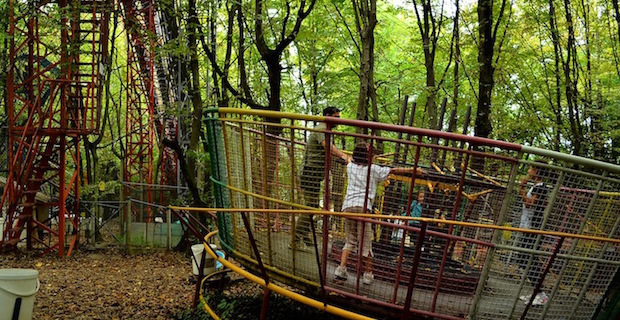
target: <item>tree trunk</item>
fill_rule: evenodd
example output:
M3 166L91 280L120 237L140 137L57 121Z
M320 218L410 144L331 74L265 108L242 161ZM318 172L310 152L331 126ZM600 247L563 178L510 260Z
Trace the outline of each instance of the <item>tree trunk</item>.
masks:
M583 138L579 110L578 99L577 78L576 74L578 67L575 33L574 28L574 23L572 17L572 8L570 0L565 0L564 2L568 32L567 49L567 58L564 65L565 87L565 91L568 108L568 113L571 131L571 138L574 156L583 154L582 146Z
M478 53L479 73L479 93L478 108L476 113L475 128L475 136L488 138L492 132L492 126L490 120L491 104L492 92L494 84L494 77L493 56L495 40L492 35L493 19L493 0L478 0L479 43Z
M458 102L459 92L460 86L459 67L461 62L460 45L460 34L459 27L460 11L460 7L459 0L455 0L455 15L453 32L454 36L454 43L455 47L454 54L454 59L455 63L454 70L454 79L453 102L453 110L458 110L459 103Z
M614 9L614 18L616 19L616 23L617 33L616 35L619 43L620 43L620 9L618 6L618 0L613 0L610 2L612 2ZM617 50L613 50L614 59L615 63L614 64L616 68L616 73L620 78L620 59L618 59L618 54Z
M563 125L561 98L561 72L560 65L563 59L561 49L559 37L559 32L557 28L555 8L553 0L549 0L549 14L551 34L554 51L554 64L555 86L552 90L554 91L555 101L551 100L550 104L555 115L555 121L556 125L554 137L554 150L560 151L561 139L561 129Z
M216 0L217 1L209 1L207 6L208 6L209 37L211 49L214 53L217 49L217 13L220 6L220 2ZM217 101L220 106L228 106L227 96L224 90L220 91L217 71L212 70L211 75L213 82L211 89L207 93L207 97L208 101ZM230 51L227 46L225 65L225 72L228 72L230 57ZM227 33L227 44L230 45L231 41L228 37L231 37L232 31L230 28ZM229 26L233 25L229 18ZM198 29L202 31L202 28ZM222 104L219 104L221 100Z
M98 147L103 139L104 133L109 122L110 102L112 98L110 94L110 75L112 68L112 59L108 58L105 62L105 72L103 76L103 85L105 97L103 109L103 117L99 119L101 126L98 134L93 141L88 140L88 136L84 138L84 145L85 155L87 162L86 168L88 183L97 183L99 179L98 174L99 159L98 154ZM118 18L118 11L113 16L113 27L110 34L114 35L116 34ZM113 56L116 50L115 42L112 42L109 48L109 53L106 53L107 58Z
M371 41L367 33L361 37L362 41L362 46L360 70L360 85L357 108L357 120L369 120L368 114L370 91L373 85L371 82L372 77L371 72L373 70L372 65L373 61L371 56Z
M376 108L376 101L374 95L374 31L377 23L376 10L376 0L360 0L362 1L353 0L352 4L356 13L356 24L361 43L360 62L360 86L358 98L357 115L357 120L369 120L368 109L373 100ZM367 131L357 127L356 132L361 133ZM378 112L373 109L373 114ZM375 120L379 115L374 115Z
M6 72L3 67L2 71L0 73L0 96L2 97L2 101L0 101L0 106L4 112L4 114L8 114L6 109L8 106L8 100L6 77ZM9 50L9 37L3 37L3 41L0 48L0 66L9 66L9 58L8 54ZM5 9L0 11L1 18L0 19L0 30L9 30L8 26L9 24L9 6L7 1L4 6L0 6L0 9ZM2 127L5 127L6 123L1 123Z
M426 111L428 115L430 129L439 129L438 116L436 100L438 89L436 78L434 65L437 42L441 29L442 21L437 22L434 17L430 0L422 0L421 4L423 9L421 17L418 10L418 6L415 0L413 0L418 27L420 33L423 46L424 57L424 61L426 72L426 90L425 94L426 98Z
M618 2L618 0L612 0L612 2L614 9L614 14L617 25L617 34L619 40L620 38L620 10Z
M188 42L190 53L190 67L191 75L190 92L192 104L191 132L189 150L196 153L199 152L200 143L200 138L202 135L202 116L203 104L200 91L200 78L197 48L197 27L200 23L197 16L195 0L189 0L188 4L189 8L189 15L187 28L188 30ZM187 173L185 176L188 182L198 186L197 182L199 179L198 174L196 157L190 155L187 159ZM200 198L196 199L193 193L193 204L203 203ZM201 215L201 222L206 222L205 216Z
M430 58L429 57L427 61L427 56L425 52L426 81L426 91L427 98L426 103L426 107L429 118L429 128L439 130L439 124L437 120L438 115L436 101L436 86L434 66L434 59Z
M281 107L281 102L280 98L281 90L281 77L282 67L280 64L280 55L269 55L264 59L267 65L269 84L269 94L268 99L269 103L267 109L273 111L280 111Z

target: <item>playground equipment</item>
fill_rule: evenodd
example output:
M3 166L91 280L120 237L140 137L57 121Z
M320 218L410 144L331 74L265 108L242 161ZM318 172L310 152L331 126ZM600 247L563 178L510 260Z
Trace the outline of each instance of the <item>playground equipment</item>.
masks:
M56 251L60 255L70 254L77 244L77 234L66 235L65 230L78 228L79 220L78 214L80 146L81 138L98 130L102 85L101 77L106 60L108 38L109 4L107 0L92 0L88 6L71 6L65 1L50 5L45 2L35 4L13 1L9 2L9 52L10 66L7 77L8 146L7 151L8 175L0 207L6 207L5 226L0 239L0 248L15 247L22 237L22 232L26 231L28 249L38 242L46 247L46 252ZM35 203L36 194L47 184L56 196L46 203L40 204ZM58 221L56 228L50 228L49 215L43 214L37 207L53 211ZM63 28L53 33L38 26L44 21ZM45 233L47 240L42 239Z
M104 77L109 71L108 53L110 14L116 7L123 12L123 24L127 32L127 80L124 142L123 189L122 202L131 197L141 203L165 202L182 192L176 154L170 147L160 150L159 181L155 181L154 152L157 138L175 143L180 140L178 119L155 105L157 100L180 106L181 93L170 93L161 79L177 78L169 73L178 71L164 54L155 60L156 38L170 36L157 21L155 1L131 1L89 0L85 1L44 1L36 2L8 1L7 6L8 19L9 67L7 77L7 103L6 122L8 139L0 137L0 145L5 146L6 158L0 159L0 165L8 171L0 206L3 210L4 227L0 232L0 251L14 249L24 241L28 250L35 249L61 256L68 255L80 245L81 236L89 236L79 232L82 220L98 221L100 217L97 210L89 210L80 204L80 186L85 184L80 175L82 159L80 152L86 136L100 132ZM151 206L121 206L124 211L118 215L124 220L152 224L157 213ZM49 201L39 201L37 194L49 195Z
M443 319L544 319L548 318L591 319L620 264L619 227L620 219L619 166L545 150L504 142L424 129L360 121L253 110L221 108L210 112L208 135L217 208L217 216L218 240L225 251L261 280L268 297L270 283L277 280L303 290L320 305L352 310L360 314L404 318L426 316ZM351 151L357 138L377 147L376 163L424 168L424 175L393 176L380 188L371 214L345 214L334 204L341 204L342 189L346 184L346 171L328 155L322 191L322 208L304 207L297 178L299 165L303 157L304 139L313 129L306 126L314 120L327 123L326 138ZM363 220L373 231L373 270L376 280L370 285L363 284L358 253L351 254L348 280L334 278L344 240L343 219ZM550 171L544 182L549 191L540 229L518 228L523 206L517 189L529 166ZM293 232L297 218L303 214L313 214L313 241L309 253L296 245ZM398 219L420 221L417 227L390 222L410 204L418 190L426 190L426 205L421 218L398 217ZM532 305L532 299L524 301L519 296L545 291L550 299L545 305ZM523 249L525 234L535 234L536 249ZM541 265L536 283L529 283L524 275ZM386 236L394 230L403 230L404 236L397 241ZM352 133L361 127L367 134Z
M557 318L588 319L595 313L618 267L619 166L509 143L409 127L250 110L222 109L211 111L208 136L216 188L218 237L225 251L257 275L268 290L278 290L272 280L278 280L305 290L304 302L333 312L353 312L405 318L424 315L447 319ZM86 135L99 131L102 66L106 65L110 0L31 2L9 1L10 68L7 77L7 162L9 174L0 207L6 208L0 249L15 247L25 237L28 248L39 244L46 251L68 256L79 244L80 211L79 186L80 143ZM159 208L151 204L157 193L178 194L178 188L155 191L152 150L156 131L161 139L177 142L179 132L177 119L161 114L154 101L174 98L170 105L187 100L181 94L174 96L154 81L163 72L154 56L154 34L164 37L167 33L157 29L155 0L123 3L125 25L129 31L127 112L124 196L133 199L129 209L119 204L110 210L124 217L127 238L142 237L146 243L164 242L170 247L174 231L168 218L166 233L155 225ZM427 173L421 176L393 176L380 188L372 215L347 215L340 213L347 179L343 165L329 161L324 175L322 208L304 207L296 176L311 121L325 121L327 138L351 151L357 138L373 144L378 152L376 162L391 166L424 167ZM350 279L336 282L333 275L342 248L345 218L364 220L373 230L375 283L370 286L362 284L358 255L349 260ZM522 212L517 186L530 165L555 172L545 182L550 190L541 228L533 230L517 228ZM426 206L417 226L402 225L391 222L407 208L420 188L427 190ZM312 214L313 234L310 253L292 241L297 217ZM179 174L174 153L164 150L160 176L164 184L175 185ZM552 298L543 306L532 306L532 301L521 302L519 296L543 290ZM530 284L523 275L541 263L540 280ZM523 249L524 234L535 234L537 250ZM37 205L37 195L43 188L51 198ZM144 232L133 232L132 224L145 224ZM396 241L390 236L394 230L404 235ZM514 261L527 260L521 271ZM59 31L38 27L59 25ZM533 162L538 157L549 164Z

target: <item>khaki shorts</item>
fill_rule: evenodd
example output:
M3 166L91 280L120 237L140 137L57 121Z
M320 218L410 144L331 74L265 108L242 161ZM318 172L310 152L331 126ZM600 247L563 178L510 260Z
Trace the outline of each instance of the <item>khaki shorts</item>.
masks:
M372 224L347 218L345 221L346 242L342 250L347 250L351 252L357 252L357 248L360 241L359 235L363 227L363 232L362 253L362 257L374 256L372 249ZM365 213L362 207L352 207L344 210L344 212L353 213Z

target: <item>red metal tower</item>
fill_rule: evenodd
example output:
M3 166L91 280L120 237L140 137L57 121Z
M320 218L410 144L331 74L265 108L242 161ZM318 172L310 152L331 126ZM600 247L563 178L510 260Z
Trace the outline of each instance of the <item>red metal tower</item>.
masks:
M10 67L7 78L8 105L8 165L9 173L0 206L7 209L7 218L0 242L0 249L15 247L23 238L22 233L26 231L27 248L31 249L36 244L42 246L46 252L57 251L59 256L69 255L78 244L79 208L79 145L82 138L98 129L100 108L101 76L107 50L109 11L109 0L41 2L27 3L10 0L9 8ZM37 201L37 194L49 190L50 198ZM60 26L60 42L57 32L50 32L49 26Z
M80 139L98 129L103 68L107 52L109 13L113 2L109 0L61 0L57 2L41 2L32 10L16 0L10 2L10 69L7 82L8 91L9 175L1 205L8 207L8 217L0 241L0 248L15 246L23 238L22 233L26 230L28 247L32 249L33 241L47 246L47 251L57 250L60 255L69 254L78 243L79 215L79 189ZM122 0L119 4L123 6L128 39L125 139L126 144L124 169L125 195L153 203L154 152L156 132L160 139L178 140L178 122L175 116L155 116L157 103L155 53L157 35L155 31L155 0L137 1ZM177 155L170 149L162 147L160 184L176 186L178 182ZM58 45L58 35L48 26L61 26L61 37ZM36 199L42 197L44 186L53 199ZM146 217L149 221L153 214L147 208Z
M155 5L154 0L138 1L122 0L125 14L125 25L128 37L127 78L126 142L124 172L125 197L132 197L132 191L137 190L133 197L138 197L147 202L153 202L153 193L152 188L154 172L153 168L155 132L155 123L154 119L155 109L155 55L154 50L156 41L155 24ZM146 212L147 220L152 217L152 212ZM137 188L131 187L136 184Z
M169 197L174 195L179 190L171 187L179 187L179 169L177 153L171 147L166 147L163 141L164 139L176 144L180 141L179 132L179 122L178 115L186 93L180 89L186 87L180 78L181 68L178 61L164 52L160 52L155 67L159 86L157 90L161 99L159 105L154 108L157 116L156 124L160 148L159 184L161 185L159 200L163 203ZM157 45L162 46L174 37L168 29L171 24L177 23L169 20L173 17L167 16L164 12L155 16L155 22ZM176 83L176 86L172 86L171 83ZM172 190L172 194L168 193Z
M128 37L127 110L126 117L126 142L124 180L126 197L136 195L146 202L154 202L154 155L153 151L156 144L156 133L158 138L173 141L178 140L178 119L174 116L165 115L163 110L157 110L157 105L161 105L161 99L157 100L162 94L175 96L169 92L158 92L156 84L157 78L166 76L158 74L155 59L155 49L161 36L156 29L157 25L155 0L151 0L135 2L127 0L122 0L125 14L125 21ZM176 186L178 182L178 166L177 155L172 149L163 147L160 150L161 163L159 185ZM146 220L150 220L152 214L147 207ZM163 190L160 199L164 198ZM160 73L165 71L160 67Z

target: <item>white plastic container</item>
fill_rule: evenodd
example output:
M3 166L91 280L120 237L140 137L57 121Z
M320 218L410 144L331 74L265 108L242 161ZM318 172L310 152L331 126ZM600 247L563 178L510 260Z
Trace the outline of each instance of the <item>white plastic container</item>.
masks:
M192 264L193 274L198 276L199 272L199 268L202 258L202 254L204 250L204 244L196 244L191 246L192 252L193 253ZM216 271L215 260L207 253L205 253L205 259L203 275L207 275L212 273ZM216 245L210 244L212 250L216 251Z
M33 311L35 296L39 289L40 285L38 277L39 271L32 269L10 269L0 269L0 320L10 320L14 319L23 320L31 320Z

